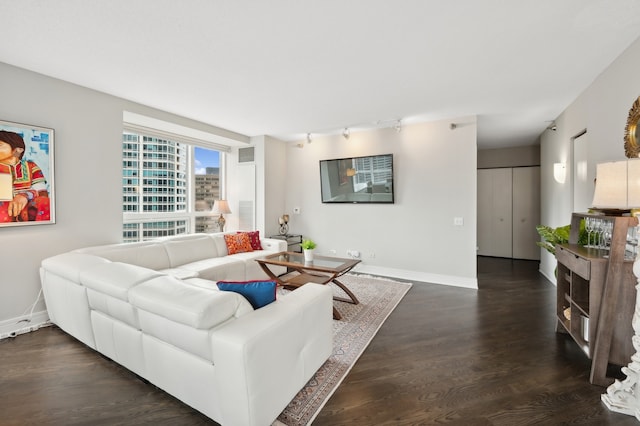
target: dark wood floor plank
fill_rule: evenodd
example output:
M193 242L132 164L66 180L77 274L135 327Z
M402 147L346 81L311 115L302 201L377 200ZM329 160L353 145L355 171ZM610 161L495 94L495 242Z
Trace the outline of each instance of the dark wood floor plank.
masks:
M555 287L539 274L537 262L480 257L478 263L479 291L417 282L385 323L344 381L314 421L314 425L428 425L432 424L493 426L534 425L637 425L633 417L610 412L599 401L605 389L588 383L590 362L569 337L555 333ZM0 342L0 425L216 425L211 420L75 340L55 327L50 327ZM620 370L612 365L611 374Z

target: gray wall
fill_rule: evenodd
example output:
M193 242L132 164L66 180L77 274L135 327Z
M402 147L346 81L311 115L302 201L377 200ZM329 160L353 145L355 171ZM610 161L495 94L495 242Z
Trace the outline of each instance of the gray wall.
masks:
M169 121L223 137L243 137L229 132L136 104L75 85L0 63L1 120L35 125L54 129L56 224L0 228L0 236L4 250L0 263L0 331L14 329L16 320L35 301L40 289L39 266L43 258L80 247L121 241L122 215L121 171L121 150L123 111L126 110ZM41 300L33 310L40 313L46 308Z
M346 257L346 250L359 250L362 256L361 271L423 281L471 287L476 288L476 164L477 152L475 116L455 118L460 124L454 131L450 129L450 120L404 126L399 134L392 128L351 133L349 140L345 140L341 135L315 136L311 145L304 142L288 144L285 180L283 186L286 197L286 211L291 217L290 230L317 240L319 253ZM319 160L382 154L394 154L394 172L395 204L322 204L320 194ZM463 226L454 226L454 217L463 218ZM294 207L300 207L301 215L293 214Z
M622 54L555 120L557 127L556 131L546 130L541 137L541 184L542 202L541 223L555 227L569 224L573 207L572 139L586 130L588 145L588 166L593 173L598 163L625 159L624 148L624 131L629 109L640 94L640 39L638 39ZM556 262L552 255L542 250L540 270L555 284L554 271ZM565 162L567 166L567 178L564 184L557 183L553 177L553 164L557 162ZM592 192L592 183L587 182Z

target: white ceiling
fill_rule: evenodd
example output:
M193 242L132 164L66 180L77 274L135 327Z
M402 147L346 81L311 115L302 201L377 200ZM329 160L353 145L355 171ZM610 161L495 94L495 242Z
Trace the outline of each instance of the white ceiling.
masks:
M398 119L407 122L450 118L474 114L478 116L478 146L484 148L535 144L539 134L640 34L640 0L321 0L107 0L0 0L2 23L1 61L247 135L269 135L286 140L303 139L306 133L338 133L343 127L360 128L391 125Z

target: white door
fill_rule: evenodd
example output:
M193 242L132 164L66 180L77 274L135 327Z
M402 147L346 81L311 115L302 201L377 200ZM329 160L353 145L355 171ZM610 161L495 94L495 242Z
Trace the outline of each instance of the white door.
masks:
M522 167L513 169L513 258L519 259L540 260L540 249L536 244L539 239L539 235L536 230L536 225L538 225L540 220L540 167Z
M479 169L477 182L478 188L478 210L477 231L478 255L512 258L512 168L500 168L498 169Z

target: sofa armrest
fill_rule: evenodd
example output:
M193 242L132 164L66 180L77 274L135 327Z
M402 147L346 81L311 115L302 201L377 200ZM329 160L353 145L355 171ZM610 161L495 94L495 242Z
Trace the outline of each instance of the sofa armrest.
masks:
M276 252L287 251L287 242L284 240L272 238L260 238L260 242L263 249L264 250Z
M223 424L261 425L270 424L274 420L331 354L333 349L332 289L328 286L310 283L299 288L275 302L212 331L213 361L219 378L216 382L217 392L224 400L220 402L223 412Z

